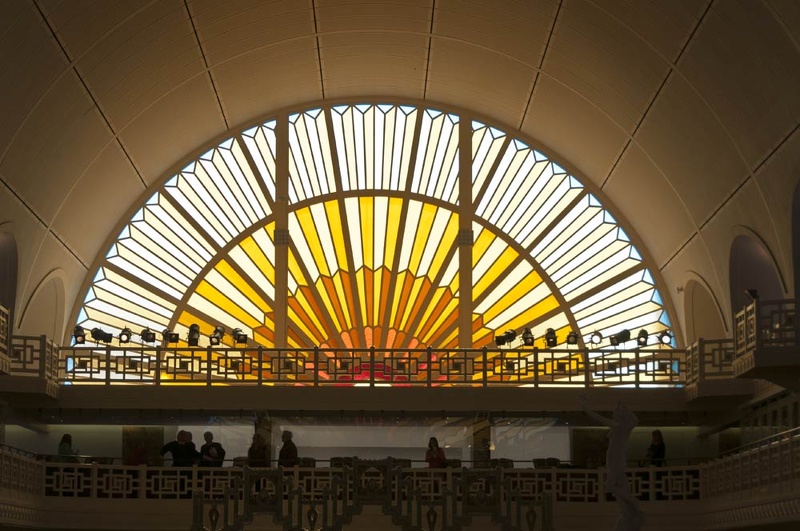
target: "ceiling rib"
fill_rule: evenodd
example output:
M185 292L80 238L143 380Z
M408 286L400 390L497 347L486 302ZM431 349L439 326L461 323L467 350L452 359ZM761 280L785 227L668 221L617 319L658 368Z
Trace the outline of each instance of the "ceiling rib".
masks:
M201 42L194 19L188 4L188 0L184 0L184 3L189 20L204 64L205 69L208 73L208 76L225 125L226 130L231 129L215 83L211 68L209 66L206 55Z
M428 40L428 47L427 58L425 68L425 76L423 90L423 100L427 99L427 86L430 67L431 54L433 34L435 9L436 0L432 0L431 11L431 16L429 33Z
M316 0L312 0L312 8L314 23L314 32L316 44L320 79L321 95L322 99L326 99L323 69L321 58L321 51L316 8Z
M518 128L521 131L531 103L532 99L547 52L549 49L550 44L562 5L563 0L559 0L557 7L544 49L540 58L539 63L535 72L530 94Z

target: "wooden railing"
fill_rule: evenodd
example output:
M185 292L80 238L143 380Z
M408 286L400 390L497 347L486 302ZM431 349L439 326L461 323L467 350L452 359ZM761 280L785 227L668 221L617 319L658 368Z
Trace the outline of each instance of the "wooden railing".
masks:
M760 347L800 347L800 338L797 333L797 318L798 302L792 299L787 300L754 300L735 315L735 350L737 358Z
M439 350L435 349L291 349L212 347L203 348L125 347L109 346L92 347L61 347L60 371L65 382L74 385L103 385L126 384L155 385L244 385L371 386L434 387L438 386L487 387L527 386L531 387L584 386L670 387L685 384L685 351L666 348L584 351L564 349L542 350L535 348L526 350L472 349Z
M46 384L47 393L53 396L57 395L60 382L63 380L63 372L59 359L59 347L45 336L15 336L11 337L10 366L10 374L14 376L31 377L37 377L44 380Z
M8 309L1 305L0 306L0 375L6 374L10 374L11 368L9 354L10 348L11 326L11 322L10 313Z
M693 385L705 380L724 379L729 379L733 378L734 343L732 339L706 340L701 338L687 348L686 365L686 385Z

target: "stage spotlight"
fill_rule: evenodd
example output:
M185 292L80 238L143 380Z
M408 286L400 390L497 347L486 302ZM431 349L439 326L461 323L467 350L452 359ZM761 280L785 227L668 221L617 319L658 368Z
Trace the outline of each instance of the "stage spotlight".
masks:
M672 339L672 338L671 334L667 331L663 331L659 336L659 342L664 345L671 345Z
M577 345L579 340L579 337L577 333L573 331L569 331L571 332L567 335L567 344L570 345Z
M210 341L210 345L215 346L220 345L221 341L225 334L225 327L218 325L209 337Z
M525 328L521 336L524 346L534 346L534 335L530 328Z
M558 341L557 340L556 331L552 328L547 328L544 338L546 343L548 347L553 347L557 346Z
M113 338L113 334L109 332L106 332L99 328L92 328L91 333L92 339L98 342L102 341L103 342L107 343L111 342Z
M505 334L500 333L502 334L499 334L495 335L495 340L496 346L500 347L506 345Z
M630 340L631 334L629 330L625 329L615 334L610 337L610 344L613 346L617 346Z
M648 340L649 334L646 329L641 329L638 333L637 338L637 342L639 346L645 346L648 344Z
M231 335L233 339L236 344L246 344L248 339L247 334L243 332L240 328L236 328L232 330Z
M179 334L176 332L174 332L167 328L162 331L162 340L164 344L175 343L179 342Z
M199 325L195 324L191 324L189 328L187 339L187 343L189 347L197 347L199 343L200 333L200 329Z
M591 344L596 345L600 344L602 342L603 336L600 332L596 331L591 334L590 340Z
M155 332L148 328L146 328L141 331L140 335L142 342L151 343L156 342L156 336Z
M512 330L508 330L502 335L504 335L505 341L506 344L510 344L512 342L516 339L517 335L516 331Z
M122 345L122 343L127 343L131 340L132 334L131 328L125 327L120 332L118 336L119 341Z
M73 338L75 344L85 344L85 331L83 327L79 326L75 326L73 332Z

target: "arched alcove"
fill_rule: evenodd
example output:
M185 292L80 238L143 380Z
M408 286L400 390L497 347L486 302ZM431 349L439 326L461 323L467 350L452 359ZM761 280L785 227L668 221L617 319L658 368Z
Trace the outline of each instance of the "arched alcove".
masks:
M19 334L38 336L43 334L58 341L62 338L64 331L65 307L65 292L63 280L57 271L53 271L44 278L35 289L22 310L17 321L17 326Z
M719 339L727 336L725 324L718 304L707 287L702 282L695 280L688 281L684 290L684 312L686 325L685 329L687 344L691 344L701 338L708 339Z
M751 300L745 292L749 289L756 289L761 300L770 300L781 299L785 297L784 289L774 259L766 247L754 237L739 234L733 241L731 247L729 267L729 279L731 303L731 309L734 314Z

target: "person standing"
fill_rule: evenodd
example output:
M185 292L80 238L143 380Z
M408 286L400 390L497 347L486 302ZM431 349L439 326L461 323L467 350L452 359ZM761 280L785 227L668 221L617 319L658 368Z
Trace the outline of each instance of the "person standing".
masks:
M264 437L256 432L253 436L251 445L248 450L248 465L252 468L265 468L270 466L270 458L267 454L267 446Z
M292 439L293 435L291 431L285 430L282 433L281 437L283 444L279 452L278 465L284 467L284 468L297 466L298 456L298 451L296 446Z
M661 431L657 429L652 431L651 443L647 452L647 457L649 460L651 465L656 466L663 466L665 462L665 445Z
M426 452L425 459L428 464L429 468L446 468L446 457L443 449L439 447L438 441L436 437L431 437L428 444L428 448Z
M58 448L58 460L62 462L69 462L74 463L78 462L77 456L79 452L72 449L72 435L67 433L62 436Z
M195 448L194 443L190 441L186 431L180 429L176 436L176 440L170 442L164 445L160 451L160 455L163 456L167 453L171 454L173 461L172 465L178 467L191 467L195 462L199 455Z
M220 443L213 441L213 436L212 432L208 431L204 433L205 444L201 446L200 455L201 453L200 466L215 467L221 467L223 464L226 452Z

